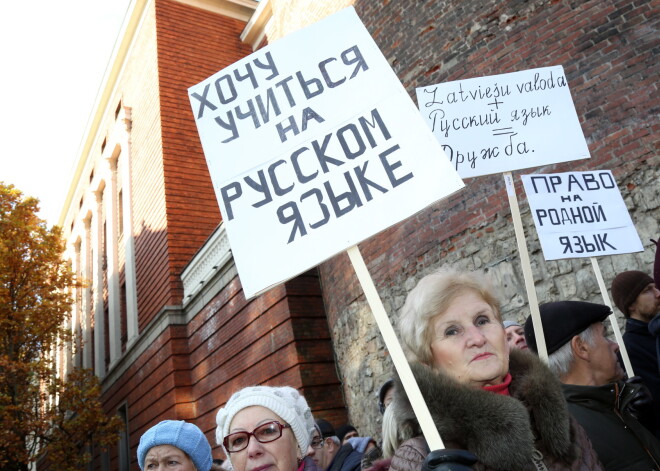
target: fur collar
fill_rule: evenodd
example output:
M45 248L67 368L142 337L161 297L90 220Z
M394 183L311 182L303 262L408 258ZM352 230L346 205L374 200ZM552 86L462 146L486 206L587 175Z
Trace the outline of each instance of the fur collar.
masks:
M509 390L512 397L495 394L461 384L444 374L419 363L410 365L445 446L467 449L476 454L482 464L489 468L515 470L529 469L533 452L535 448L557 460L571 463L577 455L570 438L570 418L559 380L533 354L516 350L510 354L510 370L512 381ZM395 417L404 435L412 436L420 433L416 419L400 381L397 376L393 405Z

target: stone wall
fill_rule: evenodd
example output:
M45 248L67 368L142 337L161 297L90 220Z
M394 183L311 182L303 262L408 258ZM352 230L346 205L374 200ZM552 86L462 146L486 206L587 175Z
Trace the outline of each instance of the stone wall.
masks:
M615 273L628 269L652 270L654 251L649 239L659 237L660 177L657 143L658 128L657 61L652 50L658 15L653 14L651 2L633 3L613 0L575 1L494 1L470 0L441 1L404 0L376 2L356 0L356 10L412 97L416 86L559 64L563 65L591 155L591 159L513 173L539 302L568 299L603 302L589 258L544 262L519 176L523 173L545 173L605 169L612 170L645 248L643 253L598 258L598 264L608 287ZM445 264L487 271L500 289L504 318L523 320L528 314L527 297L502 175L467 179L465 189L359 245L388 314L395 322L408 292L421 277ZM380 424L376 396L379 387L391 374L391 361L346 254L342 254L319 266L324 299L350 419L362 434L379 436Z

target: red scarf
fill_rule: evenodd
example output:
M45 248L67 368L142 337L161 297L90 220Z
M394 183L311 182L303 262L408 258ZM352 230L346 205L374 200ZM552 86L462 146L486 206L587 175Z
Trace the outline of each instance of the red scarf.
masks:
M509 386L511 382L512 376L508 372L502 383L490 386L485 386L481 388L484 390L489 391L494 393L503 395L510 396L509 391Z

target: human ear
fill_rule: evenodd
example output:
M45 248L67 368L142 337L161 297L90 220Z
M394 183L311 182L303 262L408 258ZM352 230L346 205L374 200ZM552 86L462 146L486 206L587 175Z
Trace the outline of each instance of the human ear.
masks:
M588 345L578 336L574 336L570 341L571 347L573 353L576 357L586 361L589 361L590 358Z

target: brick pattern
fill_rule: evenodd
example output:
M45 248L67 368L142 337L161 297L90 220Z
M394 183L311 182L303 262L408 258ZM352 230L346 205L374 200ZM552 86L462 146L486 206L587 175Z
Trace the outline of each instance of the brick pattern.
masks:
M147 15L120 85L122 102L132 109L131 149L139 327L142 334L166 306L180 310L182 292L179 274L220 221L220 215L187 96L187 88L251 52L239 39L244 23L170 0L156 0ZM159 420L170 418L193 421L206 433L216 455L220 456L220 448L215 445L215 416L218 409L236 389L255 384L289 385L302 389L315 413L343 423L347 416L333 358L332 344L324 311L317 271L313 270L249 302L245 300L239 280L235 278L211 299L206 306L186 325L171 325L130 365L117 382L104 385L104 406L110 413L126 403L128 408L131 469L137 469L136 452L141 434ZM118 450L112 447L109 451L110 469L119 469ZM96 449L95 469L100 469L101 453Z
M240 42L240 35L245 25L240 21L188 6L172 0L159 0L156 5L159 92L166 209L167 215L167 250L170 260L169 288L173 294L174 304L180 303L183 294L180 275L183 268L216 227L221 218L207 166L204 158L187 92L188 88L252 52L249 46Z
M104 392L105 406L111 412L125 402L129 404L130 444L133 462L141 434L157 421L169 418L192 421L205 432L214 449L214 456L221 457L221 449L215 443L215 414L233 392L243 387L256 384L287 385L301 389L315 414L343 424L347 417L335 368L330 337L322 306L318 275L315 270L284 284L249 302L245 300L238 278L234 279L208 303L206 307L186 325L172 326L151 345L117 382ZM111 450L111 465L115 464L117 450Z
M133 228L135 239L136 276L138 307L138 328L142 331L163 305L173 304L172 294L168 288L169 264L167 250L165 192L163 166L159 103L157 99L159 87L158 82L158 69L156 44L148 39L155 36L155 14L152 6L147 13L140 34L128 63L120 85L122 92L121 98L123 105L131 108L131 129L130 133L132 186Z
M272 42L290 33L308 26L325 17L337 11L353 4L356 0L316 0L312 2L305 0L271 0L272 16L266 30L268 42Z
M354 7L413 99L416 86L559 64L564 66L580 121L593 158L534 170L539 173L579 170L612 169L646 250L642 253L598 259L607 286L617 272L627 269L651 270L654 252L648 239L659 234L660 192L657 147L658 124L657 63L653 50L658 10L649 2L634 4L626 1L460 1L441 2L406 0L376 2L357 0ZM359 245L387 311L395 321L407 293L422 276L445 264L455 264L462 268L487 270L501 289L504 317L524 319L528 313L524 284L503 179L498 175L467 180L464 190ZM380 385L390 376L391 362L348 259L344 253L320 266L323 295L351 422L365 435L379 435L380 419L374 398ZM519 178L515 178L539 301L578 299L603 302L588 258L544 262Z
M220 216L187 95L187 88L251 52L239 39L244 23L169 0L157 0L147 14L120 84L122 103L132 109L131 152L139 323L140 332L144 332L165 307L180 305L182 295L180 273L219 222ZM128 368L117 382L104 385L104 407L111 413L124 404L128 405L131 469L137 469L136 452L141 434L160 419L173 418L192 421L204 430L217 455L221 451L215 444L215 414L233 391L252 384L290 385L301 389L315 410L337 420L346 421L346 414L335 369L330 335L324 314L317 272L311 271L249 302L244 298L239 280L235 278L209 301L206 307L188 324L169 326ZM109 450L110 469L119 469L117 447ZM101 454L96 450L95 468L100 469Z

